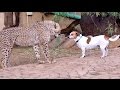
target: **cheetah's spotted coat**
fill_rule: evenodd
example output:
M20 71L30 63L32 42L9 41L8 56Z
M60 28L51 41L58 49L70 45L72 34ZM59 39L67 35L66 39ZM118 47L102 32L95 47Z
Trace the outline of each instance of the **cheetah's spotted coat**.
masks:
M38 59L38 61L40 60L39 47L40 46L42 46L43 49L41 50L40 51L43 52L44 55L46 60L49 62L50 62L50 57L49 52L48 43L50 39L50 35L54 35L58 36L58 35L60 31L60 25L57 23L53 21L49 21L45 20L47 21L38 21L29 27L13 27L0 31L0 48L2 56L1 60L1 64L2 68L5 68L10 66L9 61L9 59L11 52L12 49L14 44L21 46L33 46L34 51L37 59Z

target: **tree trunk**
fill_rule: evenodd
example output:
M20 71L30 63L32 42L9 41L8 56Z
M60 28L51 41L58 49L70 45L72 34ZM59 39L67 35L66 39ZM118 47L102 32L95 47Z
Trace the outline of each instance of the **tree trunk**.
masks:
M79 23L80 25L80 20L76 20L74 21L66 28L61 30L61 34L65 34L65 36L68 36L71 31L76 31L81 32L75 29L75 28Z
M79 31L80 32L81 30L76 30L76 28L75 27L79 24L81 28L82 29L82 33L84 36L90 35L97 36L95 35L106 34L106 32L108 36L109 32L108 34L109 30L107 29L106 29L110 23L111 24L112 24L111 28L112 26L114 33L113 31L112 35L117 34L119 34L120 33L120 29L118 27L117 31L115 31L115 27L117 27L115 24L115 19L118 26L119 25L120 27L120 22L119 24L120 20L118 19L116 20L115 18L111 16L107 17L100 17L102 16L96 17L96 15L92 16L87 15L83 15L81 19L80 20L76 20L71 23L67 28L61 30L61 34L65 34L65 36L68 36L72 30L73 31Z
M19 26L19 12L15 12L15 26Z

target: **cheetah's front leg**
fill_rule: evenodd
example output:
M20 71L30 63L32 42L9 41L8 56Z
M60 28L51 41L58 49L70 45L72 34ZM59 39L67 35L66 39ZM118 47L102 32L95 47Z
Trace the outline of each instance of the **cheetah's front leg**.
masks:
M40 55L39 52L40 54L39 50L39 46L38 45L34 45L33 48L34 51L37 59L39 60L40 59Z
M5 47L7 48L4 48L1 50L2 54L2 59L1 64L2 68L5 68L10 67L9 57L10 57L11 52L11 48Z
M38 61L38 63L46 63L44 61L40 60L40 53L39 49L40 49L38 44L37 44L33 46L33 49L35 53L36 57Z
M47 41L46 43L43 43L43 53L45 57L45 59L46 59L48 63L52 63L53 60L50 56L50 54L49 49Z
M13 36L8 38L3 39L2 43L0 43L1 44L2 44L1 50L2 54L2 59L1 64L2 68L6 68L11 66L9 60L9 58L11 54L12 50L16 37L17 36Z

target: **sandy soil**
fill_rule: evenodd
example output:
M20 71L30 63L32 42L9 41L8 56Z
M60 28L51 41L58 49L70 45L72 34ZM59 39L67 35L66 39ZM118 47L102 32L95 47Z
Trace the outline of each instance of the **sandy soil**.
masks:
M54 60L55 58L57 62L52 64L37 64L33 53L31 48L14 48L13 52L11 56L11 63L13 66L9 68L4 69L0 69L0 79L120 79L120 56L119 58L120 52L120 48L115 48L109 49L109 56L103 59L100 58L101 53L99 49L93 50L91 50L88 52L86 57L82 59L80 58L81 52L80 50L76 48L77 49L73 48L65 50L66 49L52 49L51 51L51 55L54 55ZM23 65L24 64L26 65Z

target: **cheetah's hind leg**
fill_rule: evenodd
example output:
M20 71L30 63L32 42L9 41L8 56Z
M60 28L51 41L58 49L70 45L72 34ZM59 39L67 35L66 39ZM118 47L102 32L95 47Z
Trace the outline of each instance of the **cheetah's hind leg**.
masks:
M35 53L36 59L37 59L39 64L42 64L46 62L42 60L40 60L41 55L40 57L40 50L39 52L40 48L38 44L37 44L33 46L33 49Z

